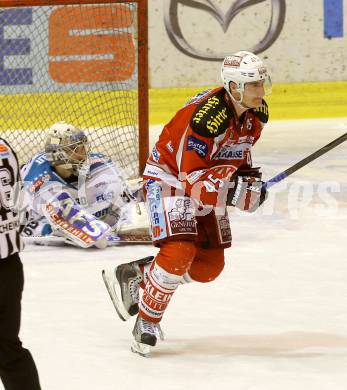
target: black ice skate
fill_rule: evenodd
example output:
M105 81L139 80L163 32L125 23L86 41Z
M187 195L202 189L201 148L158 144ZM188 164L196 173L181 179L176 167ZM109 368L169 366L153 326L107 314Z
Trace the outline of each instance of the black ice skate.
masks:
M139 266L152 262L154 258L153 255L139 260L119 265L112 271L102 270L102 276L107 289L114 306L120 318L125 321L139 312L139 286L143 279L143 276Z
M138 316L132 334L133 332L134 339L131 348L132 352L137 353L140 355L145 357L149 355L151 348L155 346L158 338L162 340L164 339L163 333L159 324L147 321Z

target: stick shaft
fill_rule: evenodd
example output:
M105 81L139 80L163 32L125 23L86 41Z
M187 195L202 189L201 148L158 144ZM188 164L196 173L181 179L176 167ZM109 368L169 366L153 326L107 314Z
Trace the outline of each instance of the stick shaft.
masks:
M298 162L277 175L273 177L265 183L265 187L268 189L286 178L295 172L308 164L319 157L347 140L347 133L346 133L331 142Z
M66 241L66 237L58 236L53 236L47 235L49 236L30 236L28 237L24 236L23 239L24 243L29 244L37 244L53 246L79 246L72 243L74 242ZM151 237L146 234L122 234L118 236L118 240L107 240L108 246L116 246L130 244L151 244Z

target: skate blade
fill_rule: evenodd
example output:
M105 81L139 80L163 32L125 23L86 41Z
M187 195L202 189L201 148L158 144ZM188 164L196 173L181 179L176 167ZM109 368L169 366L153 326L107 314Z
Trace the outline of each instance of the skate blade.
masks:
M143 357L149 357L150 355L151 350L151 346L150 346L146 344L140 343L134 340L133 341L131 347L131 351L134 353L136 353Z
M119 299L112 284L116 284L118 286L118 290L120 291L120 287L117 279L115 276L113 271L102 270L102 276L106 287L112 302L115 308L118 315L122 321L126 321L131 317L125 308L121 299Z

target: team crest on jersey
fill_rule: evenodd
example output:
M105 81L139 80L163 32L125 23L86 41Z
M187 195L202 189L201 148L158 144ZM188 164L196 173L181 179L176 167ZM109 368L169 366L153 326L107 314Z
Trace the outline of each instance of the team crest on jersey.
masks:
M187 150L196 151L200 156L204 157L206 156L208 151L208 147L207 143L193 136L189 135L188 137L187 144Z

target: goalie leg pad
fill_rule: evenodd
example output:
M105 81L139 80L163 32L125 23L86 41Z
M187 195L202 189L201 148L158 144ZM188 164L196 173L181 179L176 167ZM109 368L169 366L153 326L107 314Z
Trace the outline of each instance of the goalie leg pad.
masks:
M53 227L57 229L72 241L82 248L86 248L94 245L98 246L98 241L102 242L110 230L110 226L96 218L95 216L82 209L80 205L73 199L69 193L65 192L61 192L53 197L50 202L42 206L43 208L43 213Z

